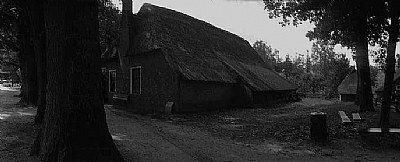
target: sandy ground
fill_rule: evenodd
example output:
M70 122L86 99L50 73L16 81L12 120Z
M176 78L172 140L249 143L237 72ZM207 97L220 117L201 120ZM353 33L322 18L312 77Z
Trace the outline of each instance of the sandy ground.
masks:
M276 154L273 154L273 150L268 150L258 149L242 143L236 143L233 141L226 141L215 137L206 132L200 130L196 128L182 125L175 125L168 122L153 120L148 117L133 115L126 115L126 112L111 107L107 107L110 131L116 141L117 145L127 161L180 161L184 162L197 161L280 161L286 161L292 158Z
M344 141L350 143L342 146L316 147L320 150L312 149L309 147L286 147L284 142L272 139L255 142L246 142L246 140L235 140L234 138L221 136L209 129L205 129L196 125L197 123L187 124L193 121L186 121L182 118L176 117L157 119L153 119L149 116L143 116L126 112L107 104L105 107L110 132L119 150L124 157L126 161L172 161L180 161L184 162L199 161L270 161L385 161L399 161L400 159L398 152L392 150L378 151L365 150L364 148L358 148L350 147L352 140ZM0 88L0 162L17 161L25 162L38 160L33 157L29 156L29 149L36 134L36 129L32 125L36 111L34 107L19 107L16 104L20 98L12 97L20 92L13 89ZM328 105L337 104L336 101L303 100L304 101L295 104L305 107L319 105ZM229 117L223 120L235 120ZM231 127L221 130L233 129ZM281 110L285 112L286 107ZM288 116L283 112L284 116Z
M245 143L216 136L213 133L195 126L190 126L182 124L177 124L179 118L163 119L152 119L148 116L142 116L128 113L123 110L114 108L109 104L106 108L108 122L111 133L121 153L127 161L222 161L235 161L239 162L244 161L331 161L336 159L318 155L311 151L306 149L291 149L283 148L280 142L271 140L256 144L252 143Z

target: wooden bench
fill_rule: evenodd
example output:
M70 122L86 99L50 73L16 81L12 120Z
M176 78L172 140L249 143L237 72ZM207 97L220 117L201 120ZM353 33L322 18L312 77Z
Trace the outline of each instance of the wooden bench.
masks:
M367 132L372 133L400 133L400 128L371 128L367 129Z
M362 120L359 113L352 113L353 122L358 122Z
M129 94L122 94L116 93L113 95L113 99L116 99L126 101L128 100Z
M351 121L345 113L344 111L338 111L338 113L341 119L341 123L344 124L351 124Z

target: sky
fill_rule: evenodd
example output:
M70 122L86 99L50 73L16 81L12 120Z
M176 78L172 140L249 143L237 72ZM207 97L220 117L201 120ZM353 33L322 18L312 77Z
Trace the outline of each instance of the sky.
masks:
M267 42L274 49L278 49L282 57L288 54L293 57L298 53L306 54L307 50L311 51L312 42L305 36L307 32L313 29L314 25L307 22L305 22L297 27L291 26L282 27L279 23L280 19L269 19L267 11L264 10L264 3L260 0L133 0L133 12L136 13L138 12L143 3L147 3L172 9L186 14L209 23L217 27L221 28L237 35L245 39L252 45L255 41L260 40ZM351 53L347 50L339 47L335 50L340 53L347 53L347 56L351 62L351 64L355 64L351 57ZM111 0L120 8L122 2L119 0ZM400 53L400 48L397 48L398 53Z

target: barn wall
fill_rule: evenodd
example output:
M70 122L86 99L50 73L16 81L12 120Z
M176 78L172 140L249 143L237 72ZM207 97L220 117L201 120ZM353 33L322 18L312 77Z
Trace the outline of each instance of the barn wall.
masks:
M354 102L356 98L356 94L340 94L340 100L343 102Z
M257 92L253 92L253 98L254 106L261 107L275 105L285 103L289 101L290 97L290 93L294 92L289 90L287 91L273 91Z
M233 108L241 106L246 105L248 101L248 97L240 87L238 84L219 83L215 82L194 81L190 81L182 79L180 83L180 102L181 100L179 112L198 111L216 109L229 108Z
M165 112L165 104L168 102L172 102L176 103L177 86L177 76L167 63L163 54L158 50L152 52L139 55L133 57L129 57L129 67L141 66L142 82L142 93L139 95L130 94L128 105L128 110L148 112ZM131 89L127 88L128 92ZM128 86L130 83L128 80ZM130 74L127 76L130 77Z
M109 99L112 104L127 106L127 110L147 112L164 112L166 102L175 102L175 111L183 112L208 110L212 109L233 108L244 108L248 107L269 105L287 102L290 91L251 92L249 88L241 84L198 81L190 81L181 77L170 67L161 51L157 50L152 52L138 55L131 57L125 57L125 66L124 70L121 69L118 60L107 64L106 67L107 73L106 77L108 82L108 70L113 69L117 70L117 93L122 94L129 94L128 101L116 100L112 98L113 93L109 93ZM141 66L142 80L142 93L139 95L130 94L130 67Z

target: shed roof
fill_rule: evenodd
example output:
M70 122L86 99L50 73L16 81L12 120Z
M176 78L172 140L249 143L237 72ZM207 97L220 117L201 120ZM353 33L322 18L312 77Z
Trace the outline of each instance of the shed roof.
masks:
M260 91L283 90L293 90L297 88L295 85L268 68L266 64L246 40L234 34L216 27L206 22L194 18L185 14L169 9L145 3L134 17L134 25L132 28L134 31L134 36L127 56L135 56L151 50L160 49L171 66L189 80L210 81L233 83L244 81L255 90Z
M354 70L349 75L348 74L339 86L338 89L339 94L357 94L357 80L358 80L357 76L357 72L358 71Z

